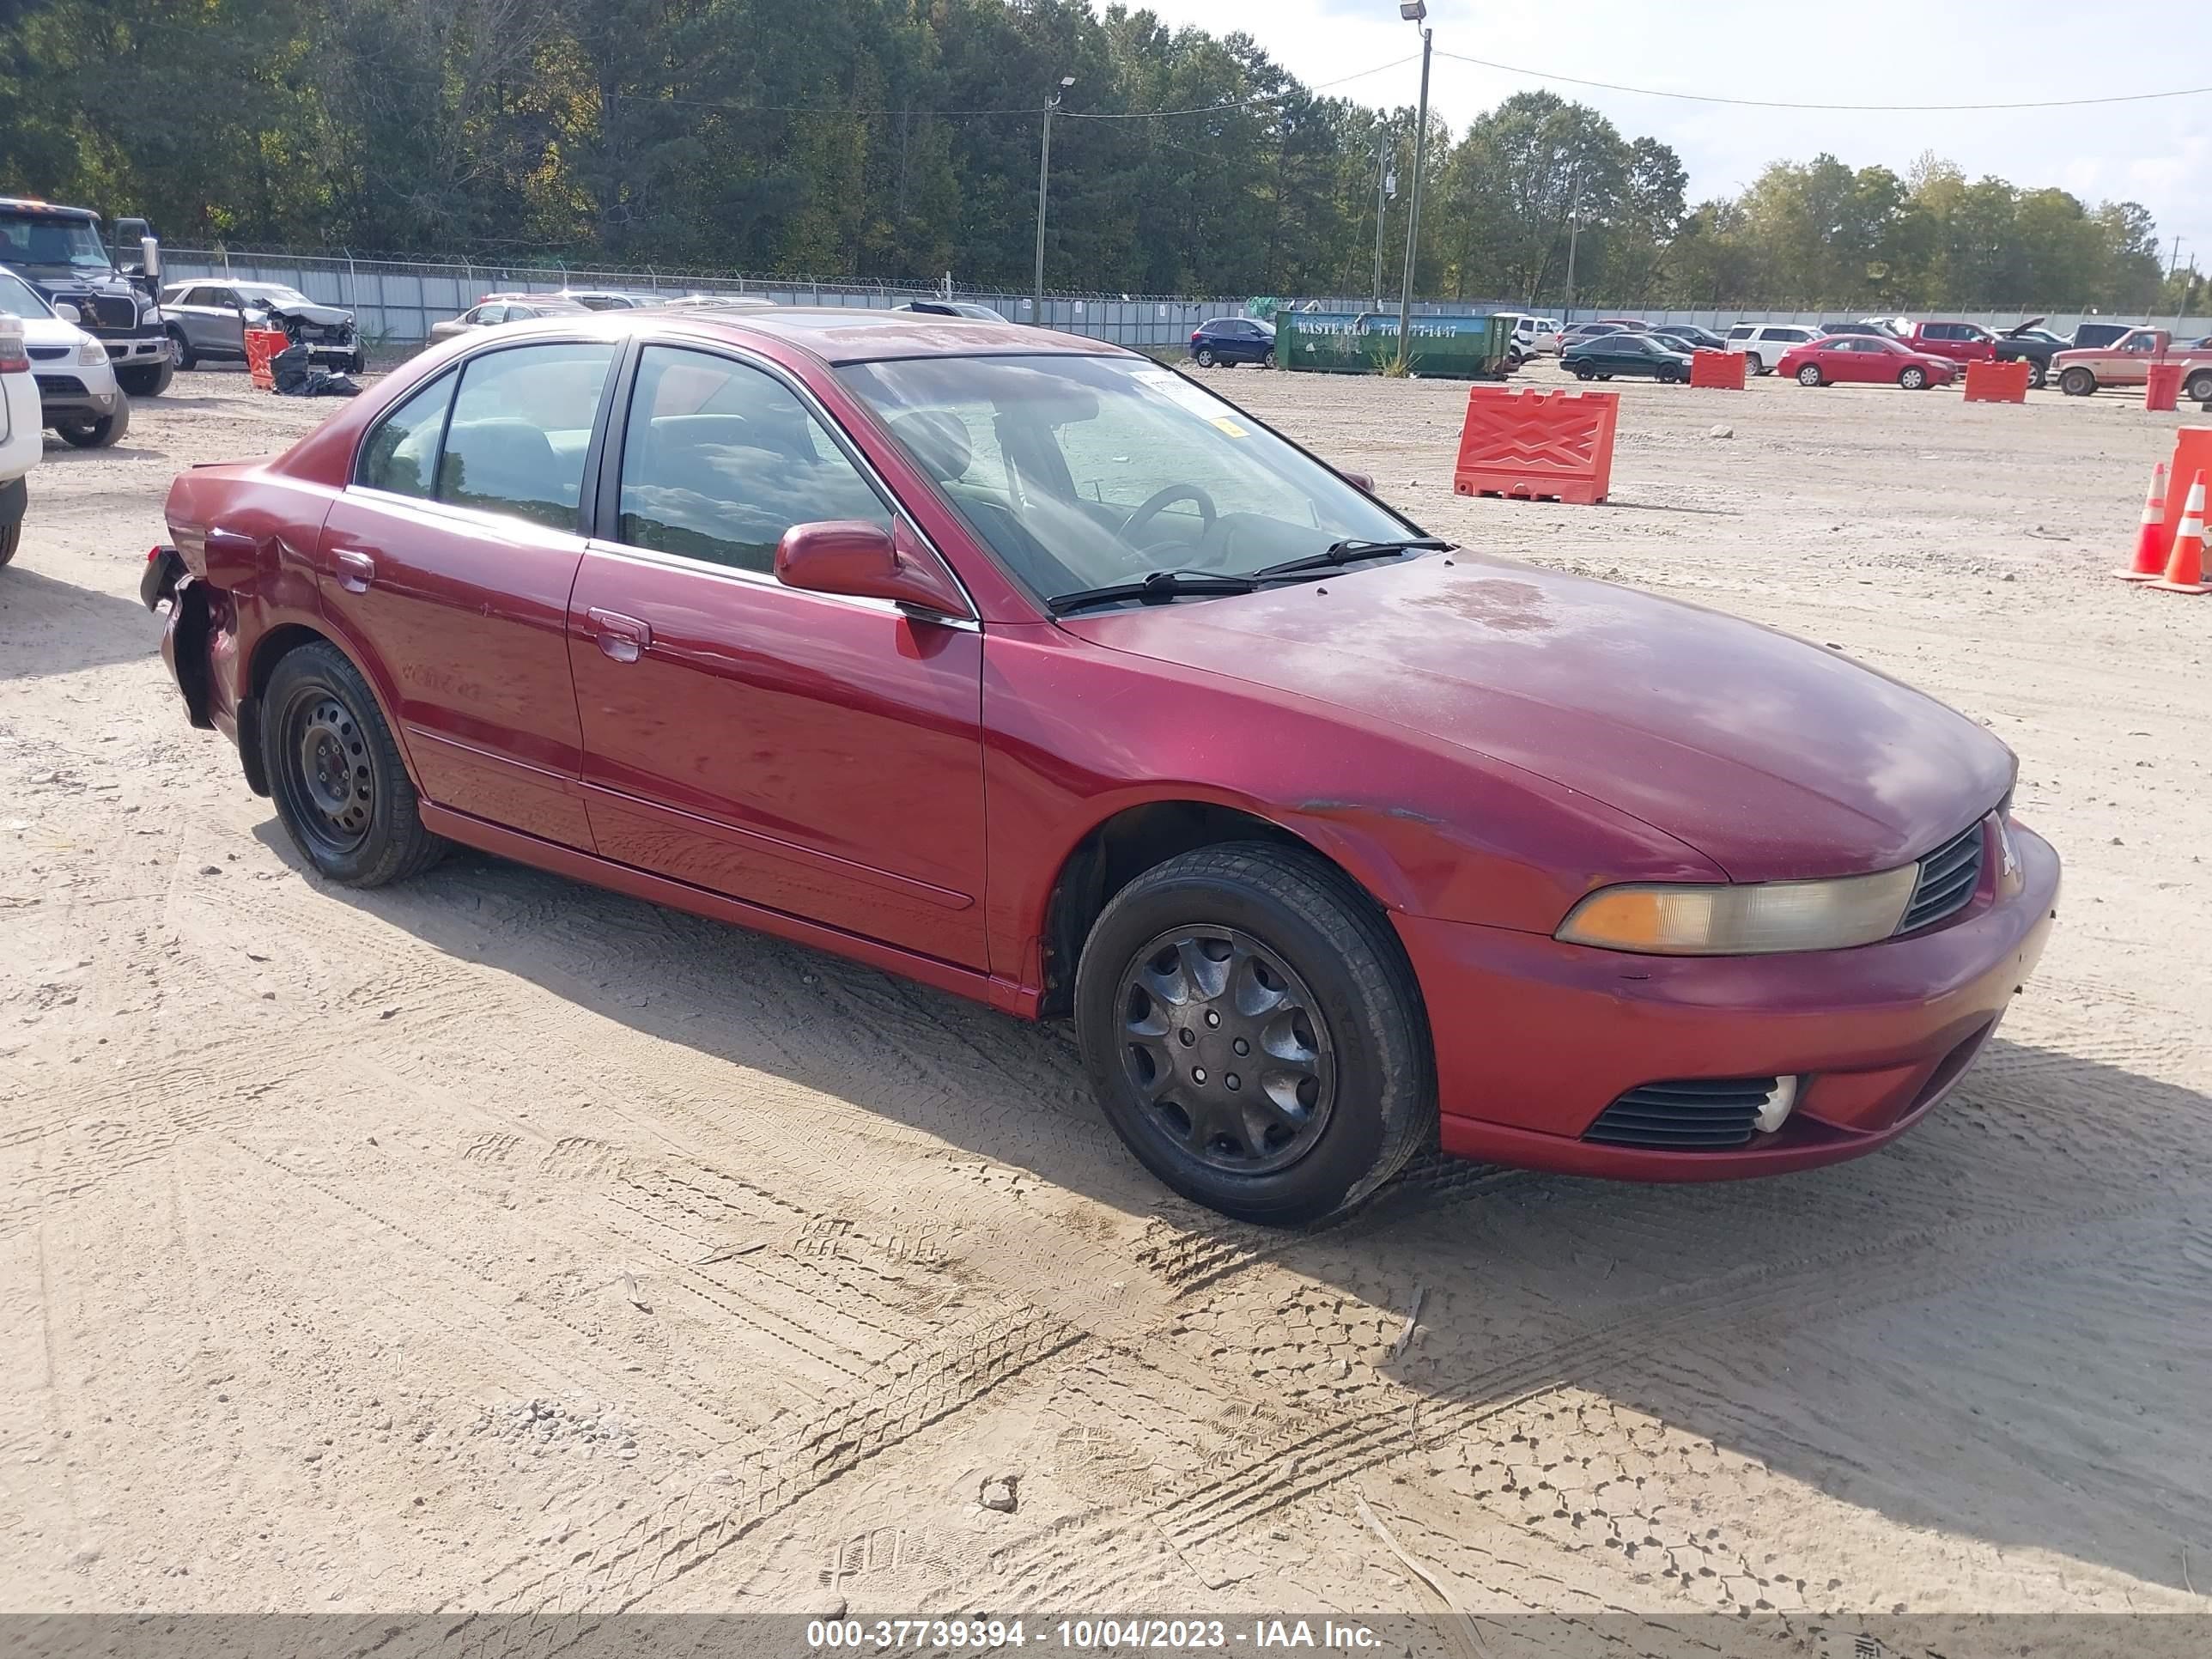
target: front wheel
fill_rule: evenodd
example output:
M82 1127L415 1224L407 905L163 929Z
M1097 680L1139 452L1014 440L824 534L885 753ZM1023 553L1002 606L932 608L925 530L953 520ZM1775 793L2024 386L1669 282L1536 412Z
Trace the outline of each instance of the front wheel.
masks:
M164 356L158 362L134 364L118 368L115 372L118 383L125 392L134 398L158 397L170 387L175 370L173 347L172 352Z
M112 447L128 431L131 420L131 407L127 399L119 399L113 413L98 419L57 422L55 429L65 442L75 447L87 449Z
M261 727L264 766L281 819L295 843L324 876L343 885L371 888L418 873L435 861L448 844L421 823L417 797L368 684L349 659L333 646L321 641L291 651L276 666L264 696Z
M1182 854L1140 875L1112 899L1091 929L1078 969L1074 1012L1084 1061L1108 1119L1140 1163L1178 1194L1239 1219L1284 1226L1311 1222L1359 1201L1399 1169L1436 1126L1434 1068L1419 987L1399 943L1371 902L1339 872L1305 849L1243 842Z
M12 560L20 544L22 526L20 520L0 526L0 567L4 567Z
M2185 384L2185 394L2189 400L2200 403L2212 402L2212 371L2200 371L2191 374Z
M1908 366L1901 371L1899 376L1899 385L1904 389L1913 391L1923 389L1928 385L1928 375L1925 370L1917 366Z
M1796 375L1798 383L1807 387L1817 387L1823 385L1821 373L1817 366L1808 364L1802 368Z
M2084 367L2075 366L2064 369L2060 377L2060 388L2064 395L2075 397L2086 397L2093 394L2097 390L2097 382L2094 372Z

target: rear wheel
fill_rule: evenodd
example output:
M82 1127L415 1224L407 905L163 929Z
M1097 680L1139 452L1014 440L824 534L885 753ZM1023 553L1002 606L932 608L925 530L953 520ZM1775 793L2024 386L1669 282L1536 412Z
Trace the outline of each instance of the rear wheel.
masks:
M2047 382L2047 365L2031 359L2029 362L2028 384L2030 389L2042 390Z
M1180 1194L1241 1219L1279 1225L1312 1222L1358 1201L1397 1170L1435 1127L1433 1065L1418 986L1396 939L1371 904L1340 872L1301 849L1251 842L1207 848L1171 859L1139 876L1111 900L1091 930L1079 965L1074 1012L1084 1060L1108 1119L1140 1162Z
M2091 395L2097 390L2097 381L2094 372L2085 367L2076 365L2064 369L2060 377L2060 388L2066 396L2084 397Z
M1802 386L1816 388L1823 384L1821 371L1816 365L1808 364L1797 370L1796 378Z
M20 544L21 531L21 520L0 526L0 567L4 567L12 560Z
M171 343L173 361L178 369L190 370L196 367L197 358L188 337L181 328L173 325L166 331Z
M1753 377L1762 375L1765 372L1762 359L1757 352L1746 352L1745 356L1747 374Z
M1211 347L1201 347L1194 355L1199 367L1209 368L1215 367L1218 360Z
M1908 390L1923 390L1928 384L1928 374L1926 370L1916 365L1909 365L1899 372L1898 382L1902 388Z
M54 428L69 445L80 448L94 448L112 447L129 430L131 409L127 399L118 399L114 413L95 420L74 420L58 422Z
M320 641L295 649L277 663L264 696L261 726L264 766L280 817L295 843L324 876L347 886L374 887L417 873L435 861L448 844L421 823L416 792L368 684L349 659L334 647Z
M1572 367L1572 372L1578 380L1586 382L1589 381L1597 377L1595 371L1585 366L1577 364Z

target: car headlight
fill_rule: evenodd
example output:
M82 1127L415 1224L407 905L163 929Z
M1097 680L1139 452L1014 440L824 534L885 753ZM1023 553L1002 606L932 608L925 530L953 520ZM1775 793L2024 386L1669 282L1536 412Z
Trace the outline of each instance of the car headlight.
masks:
M1559 940L1606 949L1654 955L1750 955L1844 948L1875 942L1894 934L1918 880L1917 865L1875 874L1836 879L1747 884L1632 884L1602 889L1581 901L1556 933Z
M76 350L76 362L79 366L88 367L107 364L109 359L104 345L96 338L87 337L81 339Z

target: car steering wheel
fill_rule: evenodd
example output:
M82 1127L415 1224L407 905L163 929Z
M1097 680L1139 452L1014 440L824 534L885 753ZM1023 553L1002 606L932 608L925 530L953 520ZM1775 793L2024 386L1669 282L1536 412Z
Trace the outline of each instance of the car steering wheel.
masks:
M1177 483L1159 489L1131 514L1121 527L1120 536L1129 539L1139 526L1146 525L1168 506L1180 501L1189 501L1198 507L1204 526L1201 541L1212 532L1218 515L1215 503L1205 490L1194 484Z

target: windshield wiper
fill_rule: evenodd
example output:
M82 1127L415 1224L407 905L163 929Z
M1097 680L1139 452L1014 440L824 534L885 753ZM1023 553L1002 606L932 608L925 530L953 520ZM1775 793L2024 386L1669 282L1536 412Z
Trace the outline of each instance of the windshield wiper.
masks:
M1056 615L1067 615L1078 610L1133 600L1157 603L1180 597L1236 595L1253 592L1257 584L1255 577L1222 574L1166 570L1152 572L1138 580L1076 591L1048 599L1048 606Z
M1383 541L1350 539L1337 542L1322 552L1274 564L1249 574L1249 580L1257 582L1331 568L1374 558L1395 557L1408 552L1450 550L1457 544L1433 538Z

